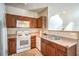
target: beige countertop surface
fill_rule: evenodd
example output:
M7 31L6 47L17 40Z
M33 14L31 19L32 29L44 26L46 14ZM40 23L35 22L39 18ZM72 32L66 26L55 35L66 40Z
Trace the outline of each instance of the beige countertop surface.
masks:
M8 38L16 38L16 34L10 34L9 33Z
M17 34L8 34L8 38L17 38ZM34 32L30 33L30 36L34 36L41 35L37 32Z
M77 40L70 39L64 38L59 39L61 40L55 40L53 36L53 38L48 38L50 37L47 38L43 36L40 37L43 38L49 41L56 43L65 47L69 48L77 44Z

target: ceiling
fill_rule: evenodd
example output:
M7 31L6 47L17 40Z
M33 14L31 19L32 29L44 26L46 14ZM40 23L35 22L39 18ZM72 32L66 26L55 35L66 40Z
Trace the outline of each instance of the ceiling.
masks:
M40 12L49 6L48 5L47 3L6 3L6 5L7 5L19 8L32 11L36 12Z
M61 9L65 9L63 10L68 9L72 9L74 6L74 10L77 6L78 9L79 3L6 3L6 5L7 5L19 8L32 11L34 12L38 12L38 13L42 11L48 7L51 6L53 6L51 7L57 10L56 8Z

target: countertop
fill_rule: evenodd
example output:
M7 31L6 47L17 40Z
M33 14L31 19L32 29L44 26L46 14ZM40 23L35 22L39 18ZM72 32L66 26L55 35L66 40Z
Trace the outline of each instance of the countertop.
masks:
M16 38L16 34L8 34L8 39L11 38Z
M77 40L70 39L64 38L59 39L61 40L55 40L54 37L52 38L47 37L47 38L43 36L40 37L43 38L47 40L55 43L65 47L68 48L72 47L72 46L77 44Z
M38 32L34 32L30 33L30 36L40 36L40 33ZM17 38L17 34L8 34L8 38Z

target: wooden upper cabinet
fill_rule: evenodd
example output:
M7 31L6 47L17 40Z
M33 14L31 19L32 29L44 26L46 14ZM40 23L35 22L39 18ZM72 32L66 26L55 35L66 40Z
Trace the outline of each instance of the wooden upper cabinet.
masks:
M16 26L16 22L17 18L16 20L17 16L9 14L6 14L6 26L9 28L15 28Z
M37 19L35 18L31 18L31 23L30 24L31 28L37 28Z
M43 27L42 18L41 17L37 19L37 28L42 28Z
M42 16L38 18L27 17L25 16L20 16L8 14L6 14L6 24L8 28L16 28L16 24L17 20L25 21L29 21L30 23L30 28L46 28L46 27L47 21L46 23L47 20L45 16Z
M47 20L46 16L42 16L38 18L37 21L37 28L46 28L47 24Z
M38 18L31 18L31 22L30 25L31 23L31 28L46 28L47 22L46 24L47 21L46 16L42 16Z
M22 16L18 16L17 19L23 21L29 21L31 19L28 17Z

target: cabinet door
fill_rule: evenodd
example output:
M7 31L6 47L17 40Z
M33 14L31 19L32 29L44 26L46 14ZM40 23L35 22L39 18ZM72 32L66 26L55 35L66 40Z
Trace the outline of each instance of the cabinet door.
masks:
M46 50L47 56L55 56L55 48L50 45L47 45L46 47L47 49Z
M11 38L9 39L8 40L8 54L10 55L16 53L16 39L15 38Z
M47 17L45 16L40 17L42 18L42 28L47 28Z
M42 23L43 25L42 20L42 18L41 17L37 19L37 26L38 28L42 28Z
M44 56L48 55L46 53L46 43L42 42L41 45L41 51Z
M58 49L56 49L56 56L66 56L67 55L66 52L64 52Z
M42 16L38 18L37 21L37 27L40 28L46 28L47 26L47 20L46 16Z
M31 18L31 23L30 24L31 28L37 28L37 19L33 18Z
M8 28L15 28L16 26L16 16L14 15L6 14L6 24Z
M31 49L34 48L36 48L36 36L32 36L31 39Z

